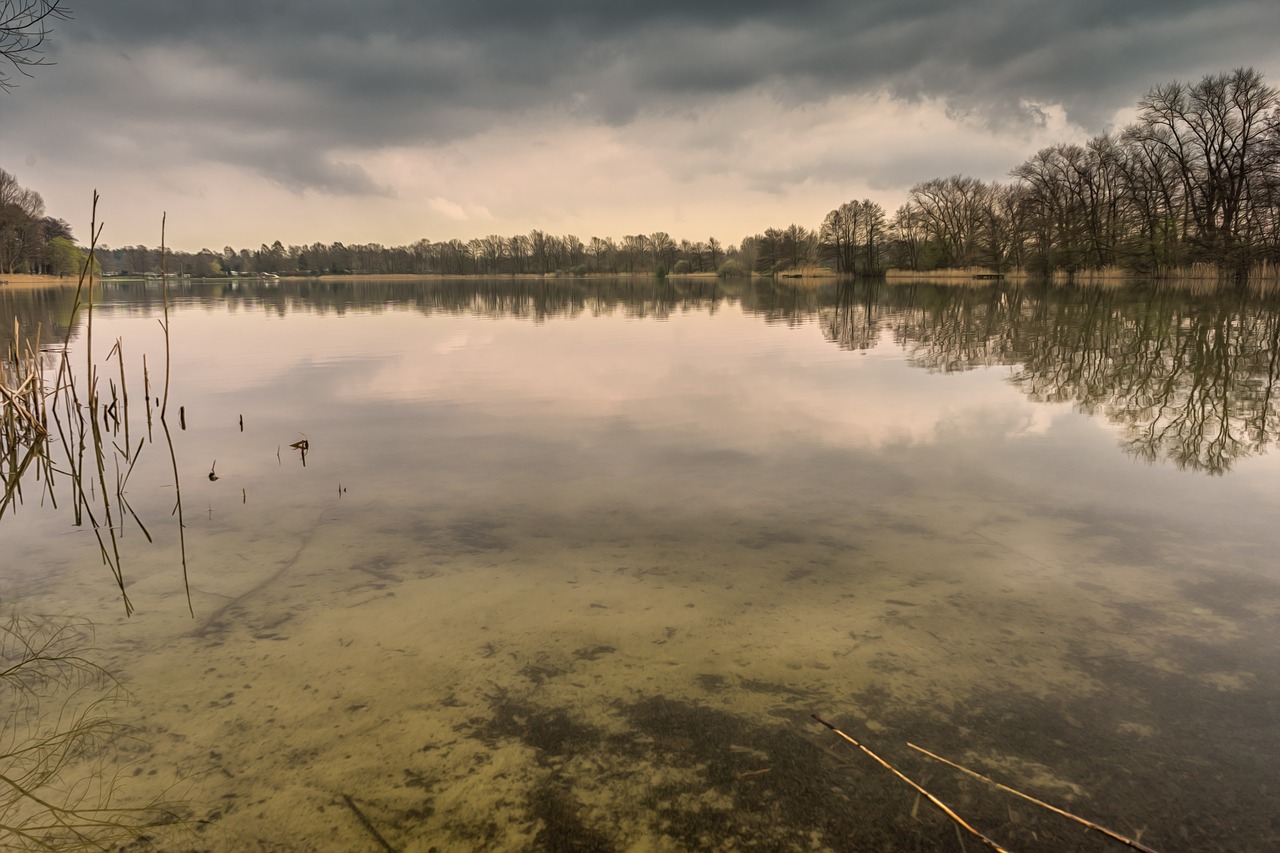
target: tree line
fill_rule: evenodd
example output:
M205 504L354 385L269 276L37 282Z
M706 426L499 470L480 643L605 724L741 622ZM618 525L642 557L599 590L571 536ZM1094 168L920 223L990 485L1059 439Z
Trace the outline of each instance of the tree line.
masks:
M267 273L281 275L344 273L360 274L545 275L558 272L573 274L628 274L659 269L670 272L706 272L716 270L728 256L725 249L715 237L700 242L677 241L664 232L626 236L620 241L610 238L592 237L585 241L574 235L557 235L537 230L508 237L496 234L465 241L458 239L436 242L424 239L402 247L377 244L316 243L307 245L262 244L257 250L225 248L220 252L204 249L197 253L167 252L167 271L206 276ZM139 272L159 270L160 249L143 245L99 250L99 257L106 272Z
M1137 121L1122 130L1097 136L1083 144L1058 144L1043 149L1011 170L1008 182L988 182L961 174L917 182L891 217L873 200L850 201L830 211L818 226L772 227L727 247L715 239L678 241L665 232L585 239L533 230L526 234L417 242L403 246L334 243L287 246L278 241L252 248L167 252L166 271L200 277L246 274L311 275L328 273L486 275L685 273L711 272L780 274L819 266L840 274L877 275L890 268L920 271L972 267L1039 274L1115 269L1156 277L1201 263L1238 280L1261 270L1280 270L1280 93L1251 68L1207 76L1195 84L1174 82L1152 89L1138 104ZM65 222L45 216L38 193L21 188L12 176L0 169L0 270L62 273L75 259L66 252L71 236ZM156 273L162 268L159 248L128 246L97 251L106 273Z
M38 192L24 187L7 171L0 169L0 273L12 274L26 272L65 275L74 274L84 260L84 251L76 246L71 229L66 221L46 215L43 198Z
M1114 268L1155 277L1201 263L1237 279L1280 263L1280 93L1252 69L1239 69L1190 84L1175 82L1152 89L1138 104L1137 121L1118 132L1099 135L1084 144L1058 144L1043 149L1010 171L1011 182L1001 183L960 175L918 182L887 224L880 206L868 201L846 204L831 212L815 232L796 225L750 237L757 271L773 271L814 262L841 272L875 272L887 267L923 271L960 266L1047 273Z

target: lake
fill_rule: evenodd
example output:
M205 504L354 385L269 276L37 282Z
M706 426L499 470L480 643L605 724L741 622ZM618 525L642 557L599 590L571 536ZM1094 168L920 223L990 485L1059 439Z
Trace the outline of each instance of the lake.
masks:
M108 281L94 297L92 339L69 290L0 293L0 344L41 342L49 364L65 335L83 396L92 360L102 400L127 387L131 412L102 421L103 474L68 430L51 444L54 473L16 475L0 520L0 597L8 610L94 625L91 657L131 693L112 713L133 731L108 764L118 804L175 799L186 819L134 849L285 850L974 850L981 846L889 772L810 717L815 713L867 745L1009 850L1111 850L1119 845L911 750L909 742L1164 851L1272 851L1280 842L1280 610L1279 301L1228 290L821 282L411 280L172 284L169 401L160 422L165 355L160 284ZM80 458L88 495L75 498L66 459Z

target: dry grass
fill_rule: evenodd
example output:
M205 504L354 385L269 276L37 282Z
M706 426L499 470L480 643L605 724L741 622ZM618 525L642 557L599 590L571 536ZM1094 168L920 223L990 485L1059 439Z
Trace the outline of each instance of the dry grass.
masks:
M1251 268L1249 274L1249 282L1274 286L1280 286L1280 264L1265 262L1260 262Z
M1056 271L1046 278L1044 275L1021 268L999 271L986 267L947 268L928 271L918 271L891 269L886 272L886 278L890 280L966 282L984 282L994 280L993 276L999 276L999 280L1019 282L1048 280L1056 284L1078 283L1099 284L1122 284L1131 282L1140 277L1131 272L1115 266L1077 270L1071 273L1064 270Z
M1162 271L1156 275L1138 273L1115 265L1080 269L1073 271L1057 270L1047 277L1024 269L1012 269L999 273L1003 280L1010 281L1047 280L1056 284L1124 285L1135 281L1152 280L1174 283L1215 283L1230 282L1233 276L1217 265L1199 263ZM976 277L998 274L995 270L985 267L968 267L920 271L893 269L886 271L886 279L904 281L961 281L984 280ZM1265 262L1254 265L1250 270L1248 280L1251 285L1280 285L1280 265Z
M804 266L796 268L785 270L776 274L776 277L780 279L794 279L798 278L803 279L828 279L837 278L838 274L830 268L814 266Z
M967 267L963 268L949 268L926 271L921 271L897 269L888 269L885 274L887 280L906 280L917 281L922 280L937 281L941 280L952 281L973 281L976 276L986 276L1000 274L996 270L986 267ZM1003 274L1004 278L1020 280L1030 277L1023 271L1010 271Z
M1080 269L1070 273L1063 270L1056 270L1050 278L1053 283L1060 284L1072 283L1083 284L1127 284L1141 277L1130 271L1113 265L1111 266Z

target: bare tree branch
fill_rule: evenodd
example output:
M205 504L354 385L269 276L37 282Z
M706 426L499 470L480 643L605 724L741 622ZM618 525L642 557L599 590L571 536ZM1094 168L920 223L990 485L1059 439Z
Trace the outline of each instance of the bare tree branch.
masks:
M12 75L12 71L30 77L29 67L50 64L43 54L44 43L51 31L49 24L55 19L68 20L72 14L61 0L0 0L0 58L11 66L10 73L0 71L0 89L9 90L16 85Z

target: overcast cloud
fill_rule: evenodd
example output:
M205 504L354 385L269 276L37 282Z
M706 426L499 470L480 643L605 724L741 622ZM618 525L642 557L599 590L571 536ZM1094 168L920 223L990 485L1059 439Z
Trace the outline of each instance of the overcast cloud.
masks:
M1280 16L1273 2L1014 0L848 2L505 0L458 2L207 0L70 0L75 19L55 25L47 66L0 99L0 165L45 197L47 208L86 236L90 192L99 189L107 244L158 243L160 212L168 211L170 243L185 249L321 241L403 243L542 229L586 238L665 230L677 238L733 240L773 225L818 224L828 209L853 198L872 197L893 212L916 181L958 173L998 180L1040 147L1112 130L1151 86L1252 65L1280 86Z

